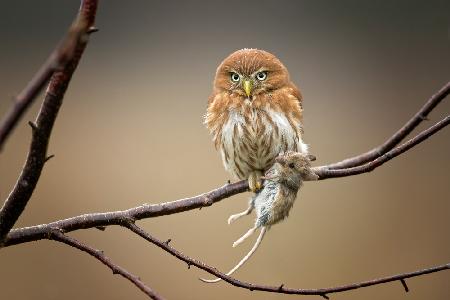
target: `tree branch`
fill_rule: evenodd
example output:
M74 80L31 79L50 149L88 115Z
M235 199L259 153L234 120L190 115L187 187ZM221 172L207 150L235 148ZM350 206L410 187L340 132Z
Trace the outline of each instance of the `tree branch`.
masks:
M158 300L162 300L164 299L149 287L142 282L140 278L132 274L123 268L116 264L109 258L105 255L103 251L95 249L75 239L65 235L63 232L57 229L53 229L48 237L50 240L54 240L70 246L89 254L111 269L114 274L118 274L125 278L131 282L152 299Z
M437 93L433 95L413 117L402 127L381 145L365 153L343 160L343 161L319 167L321 169L343 169L361 165L371 161L381 156L386 153L397 145L420 124L423 120L427 120L428 115L450 92L450 82L447 82Z
M235 286L253 291L255 290L274 293L308 295L318 295L328 299L327 295L329 294L338 293L361 288L390 282L399 281L405 286L405 279L450 269L450 263L412 272L399 274L367 281L334 287L314 289L299 289L287 288L282 284L278 286L271 286L261 285L240 281L219 271L215 268L209 266L201 261L191 258L172 247L168 242L163 242L150 235L141 228L132 222L125 222L122 225L141 237L174 256L178 259L187 263L189 269L191 265L193 265Z
M450 124L450 115L442 120L431 127L425 130L419 134L415 137L409 140L403 144L389 151L370 162L365 164L350 168L342 169L331 169L327 166L314 168L314 172L318 175L320 180L331 178L342 177L356 175L373 171L376 168L388 161L407 151L408 150L427 139L434 134L445 127Z
M63 61L67 61L63 69L53 73L40 111L35 122L30 124L32 128L32 139L29 152L21 174L0 211L0 247L2 246L5 238L25 208L35 188L46 160L47 149L52 129L66 90L83 52L87 44L87 33L89 29L94 23L97 5L97 0L85 0L82 3L77 20L69 35L75 35L76 37L74 46L61 51L65 55L70 55L70 57L63 57ZM25 104L20 104L19 107L26 107L42 86L45 78L49 71L37 75L38 79L32 81L29 85L29 90L25 89ZM6 135L10 132L15 123L23 112L25 108L18 108L17 113L13 113L5 119L14 121L6 121L5 129ZM39 76L43 76L41 80Z
M33 102L48 82L55 71L63 70L73 57L80 40L85 38L84 34L96 31L96 28L86 28L86 22L77 18L73 23L67 34L51 54L45 62L26 86L14 99L14 103L9 110L0 121L0 152L2 149L7 139L23 115Z
M230 184L198 196L155 205L146 204L122 211L88 214L46 224L11 230L25 208L36 186L45 163L51 157L47 157L47 148L54 123L69 83L87 44L87 34L96 30L93 28L98 0L84 0L77 18L66 37L21 93L17 97L15 103L0 123L0 150L21 117L50 78L50 82L41 109L35 122L29 122L32 129L32 139L27 159L20 176L0 211L0 247L13 245L41 239L55 240L87 253L99 260L113 271L128 279L152 299L163 299L137 277L114 263L100 251L66 235L65 232L95 227L100 228L112 225L119 225L124 227L186 263L189 267L193 265L235 286L247 289L276 293L307 295L318 295L328 299L327 295L395 281L399 281L407 292L408 290L405 279L450 269L450 263L430 268L337 287L314 289L295 289L284 287L284 283L278 286L267 286L239 281L198 260L190 258L169 245L170 240L163 242L153 237L135 224L135 220L172 214L211 205L231 196L248 190L247 180ZM422 142L448 125L450 121L450 115L396 148L396 146L417 127L438 104L450 93L450 81L426 102L424 106L399 130L381 145L363 154L335 163L314 168L315 172L323 179L355 175L371 171Z
M154 205L146 204L126 210L101 213L94 213L82 215L46 224L39 225L11 230L5 241L5 246L10 246L18 244L42 239L46 239L53 228L58 228L66 232L82 229L114 225L121 225L130 221L173 214L211 205L221 200L246 191L248 190L248 185L247 181L241 181L236 183L226 185L222 187L197 196Z
M125 224L131 220L136 220L173 214L212 205L224 199L249 190L247 181L241 181L236 183L230 184L197 196L154 205L146 204L126 210L101 213L93 213L78 216L45 224L11 230L5 241L5 246L9 246L13 245L47 238L48 235L52 228L59 228L65 232L96 227ZM364 165L357 167L339 170L331 170L325 167L318 167L313 169L321 179L349 176L369 172L395 157L405 152L428 138L442 129L450 123L450 115L410 140L388 152L374 161Z

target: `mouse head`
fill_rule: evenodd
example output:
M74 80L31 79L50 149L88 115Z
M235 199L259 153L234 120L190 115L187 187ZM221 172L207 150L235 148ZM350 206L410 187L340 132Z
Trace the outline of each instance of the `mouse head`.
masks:
M308 181L317 180L318 176L312 171L311 166L311 161L313 161L317 158L310 154L297 153L299 152L288 151L279 155L275 160L274 171L275 175L278 179L278 181L283 182L294 188L298 188L301 184L302 181ZM270 175L266 177L270 180Z

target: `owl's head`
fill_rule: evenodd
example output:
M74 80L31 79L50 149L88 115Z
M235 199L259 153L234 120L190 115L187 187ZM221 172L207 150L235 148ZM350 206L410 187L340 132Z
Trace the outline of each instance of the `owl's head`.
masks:
M214 85L215 89L226 90L236 93L250 99L254 96L264 92L270 92L286 85L289 81L289 75L285 66L272 54L262 50L254 49L241 49L228 56L220 65L217 70Z

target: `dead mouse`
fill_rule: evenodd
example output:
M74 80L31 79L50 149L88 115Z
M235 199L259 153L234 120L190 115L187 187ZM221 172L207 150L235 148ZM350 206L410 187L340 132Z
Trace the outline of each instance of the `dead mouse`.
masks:
M263 178L265 180L262 189L251 198L248 209L240 213L230 216L228 220L229 224L242 217L251 213L253 209L256 209L256 217L255 226L252 228L240 238L234 242L233 247L237 246L261 227L260 233L254 245L247 255L232 269L225 275L231 275L247 261L252 256L259 246L266 232L270 227L286 218L296 199L297 193L303 182L306 181L317 180L318 176L311 170L311 161L316 160L313 155L289 151L281 154L275 159L275 163L266 173ZM219 278L209 280L200 278L203 282L212 283L222 280Z

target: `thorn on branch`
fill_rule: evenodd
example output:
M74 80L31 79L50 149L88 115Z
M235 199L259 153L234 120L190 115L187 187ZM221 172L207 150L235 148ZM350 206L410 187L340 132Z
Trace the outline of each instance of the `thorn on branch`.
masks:
M280 285L278 289L278 291L282 291L284 286L284 283Z
M164 244L168 246L171 241L170 237L169 239L164 242Z
M187 265L189 270L191 267L191 263L188 262Z
M329 300L330 299L329 296L328 296L325 294L323 294L319 295L325 299Z
M405 290L405 292L409 292L409 289L406 283L405 279L400 279L400 283L401 282L403 287Z
M51 155L50 155L45 158L45 162L47 162L54 157L56 156L53 154Z
M95 228L101 231L105 231L106 230L106 226L96 226Z
M29 121L28 123L31 128L32 128L33 132L37 131L38 129L37 124L35 122Z
M227 181L227 184L231 184L231 180L229 178Z

